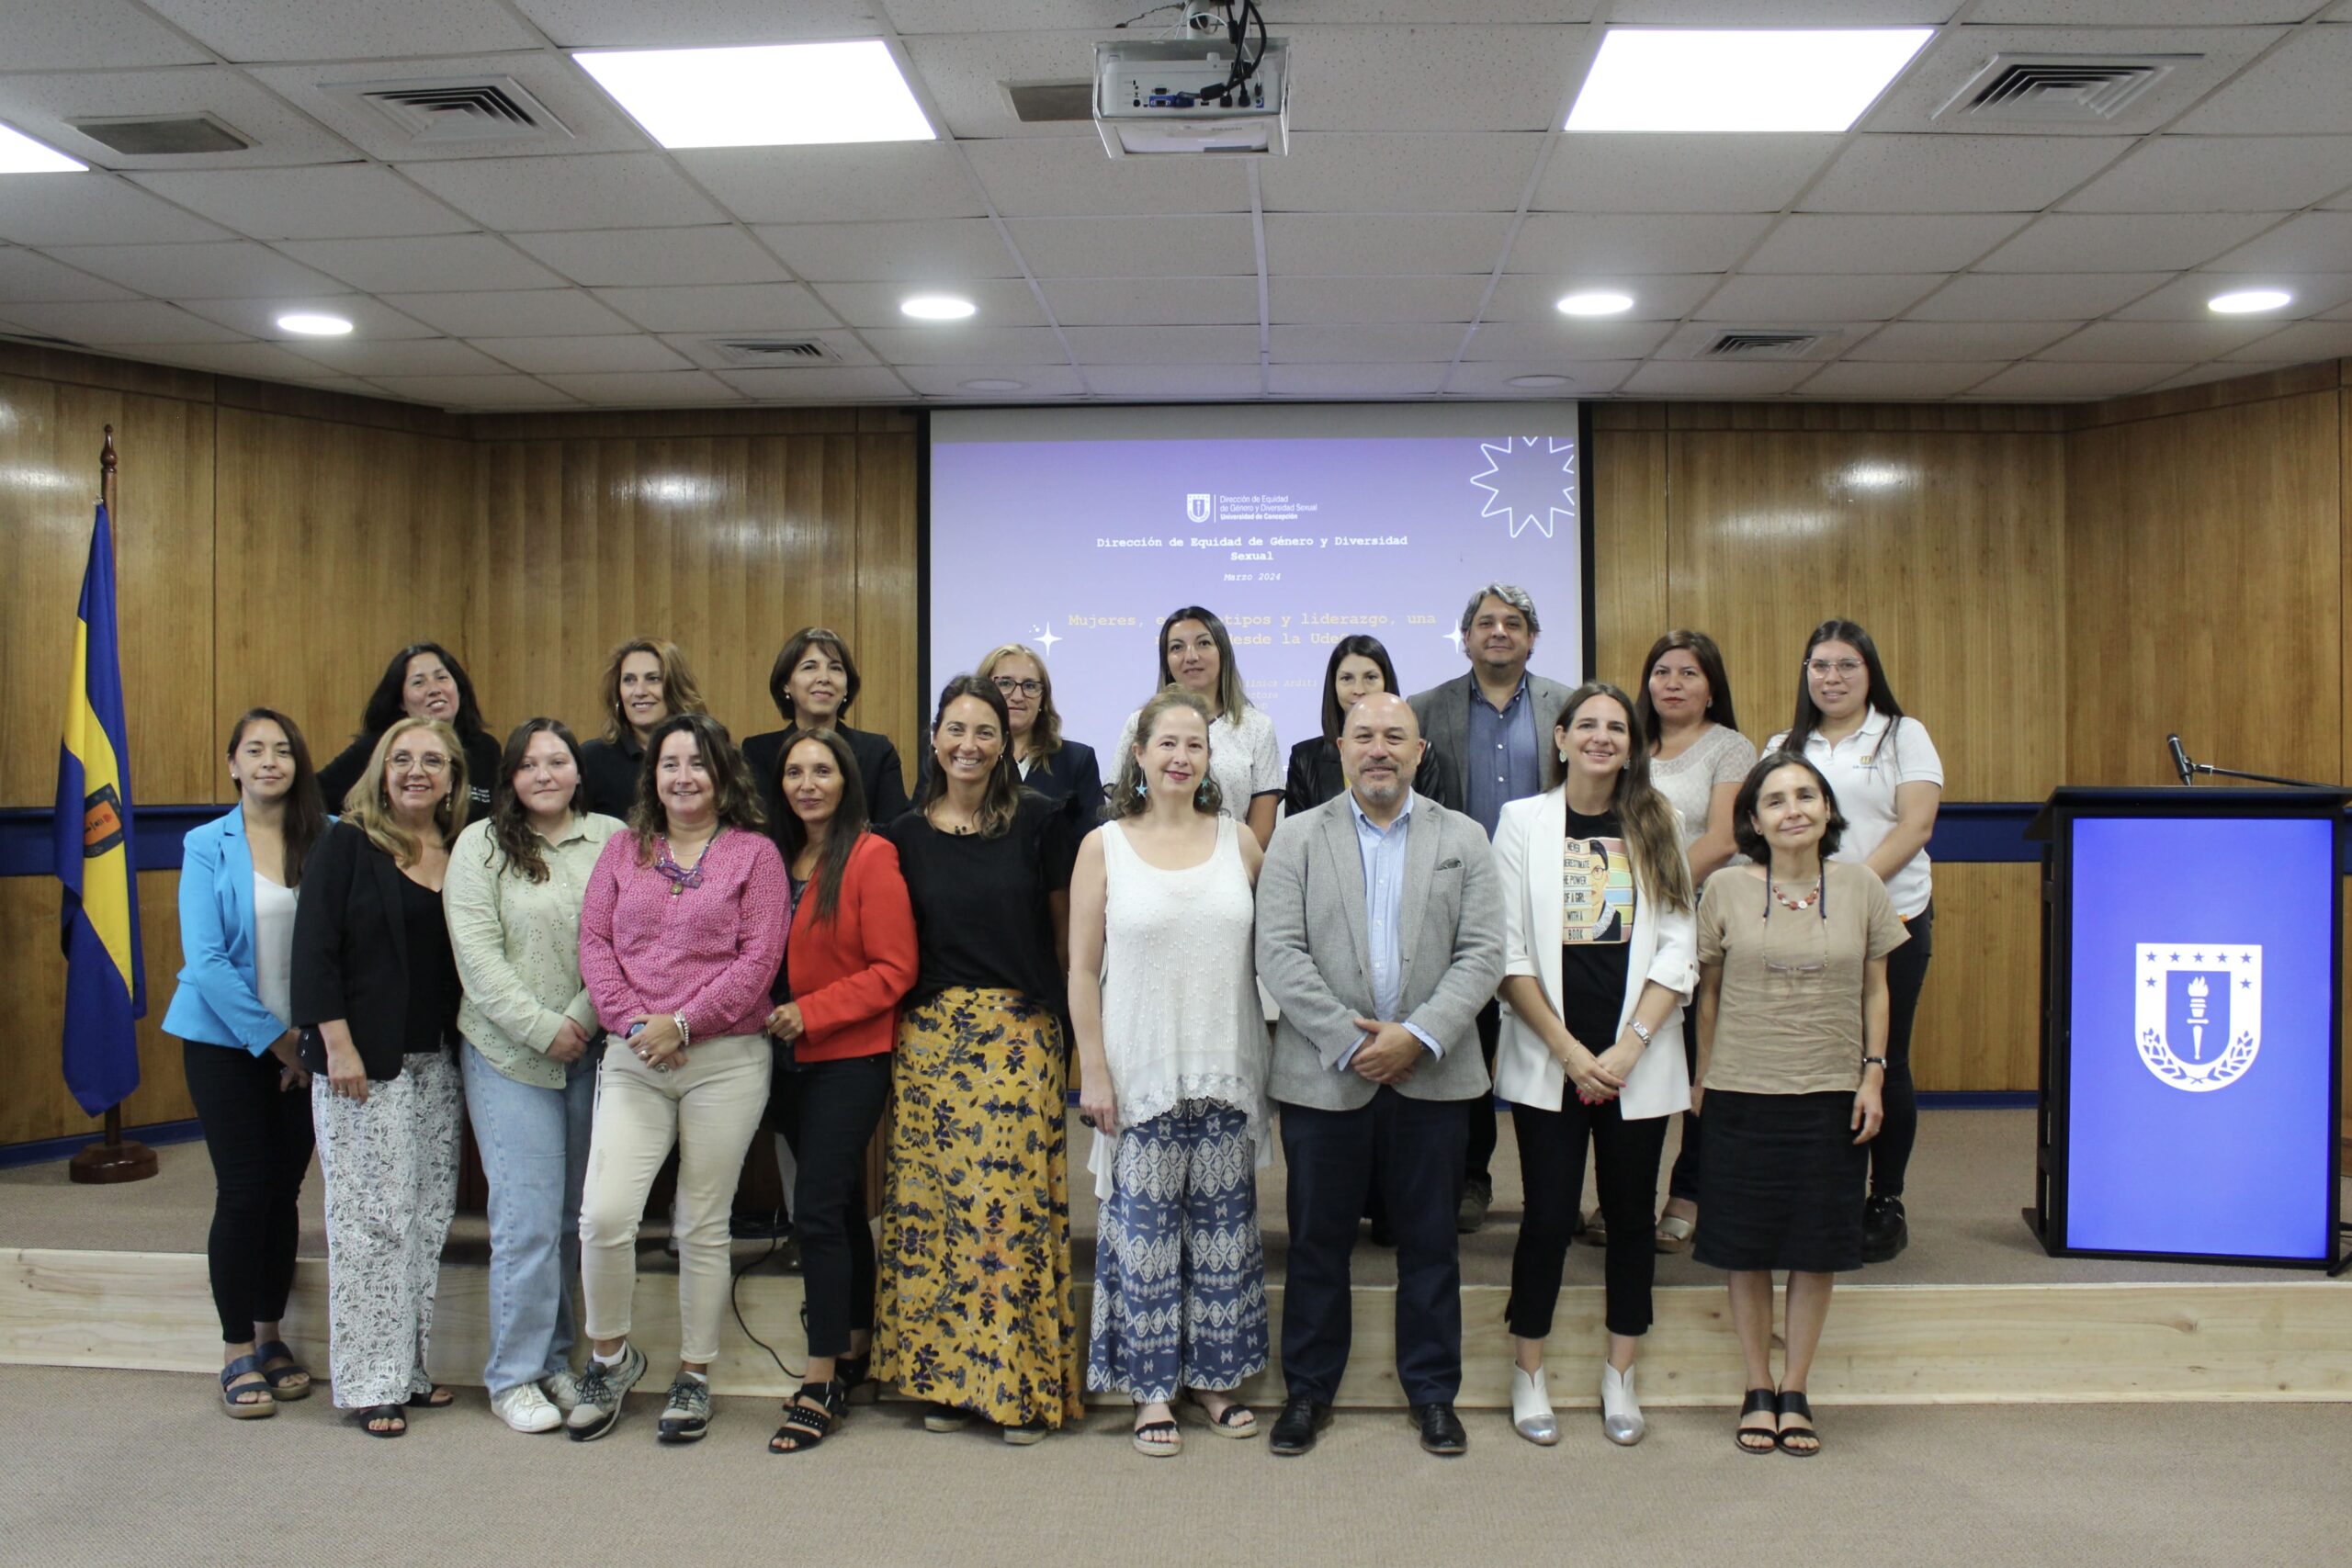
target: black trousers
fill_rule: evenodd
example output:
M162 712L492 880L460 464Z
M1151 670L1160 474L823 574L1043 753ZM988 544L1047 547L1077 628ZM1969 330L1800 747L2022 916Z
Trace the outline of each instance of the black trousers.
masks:
M275 1055L254 1055L242 1048L183 1041L184 1073L216 1174L216 1205L208 1240L209 1276L225 1344L253 1340L256 1324L277 1322L284 1314L293 1279L300 1228L299 1194L315 1146L309 1091L279 1089L280 1064Z
M1918 1109L1910 1057L1913 1026L1932 951L1934 908L1932 903L1905 923L1909 939L1887 956L1890 1017L1886 1054L1888 1061L1883 1086L1883 1122L1879 1135L1869 1144L1871 1196L1899 1199L1917 1134Z
M861 1199L865 1154L883 1115L889 1093L891 1057L880 1055L805 1064L786 1070L779 1059L772 1104L775 1125L793 1150L798 1166L791 1200L808 1310L808 1352L814 1357L848 1355L853 1331L871 1328L875 1313L876 1251Z
M1507 1322L1515 1337L1542 1340L1551 1332L1566 1250L1579 1224L1587 1145L1593 1149L1599 1201L1607 1227L1605 1315L1609 1333L1631 1337L1643 1336L1651 1325L1656 1185L1668 1117L1626 1120L1617 1100L1589 1107L1569 1088L1558 1111L1512 1104L1524 1186L1524 1216L1513 1254Z
M1702 1124L1697 1112L1686 1111L1680 1115L1681 1139L1675 1162L1669 1172L1668 1189L1669 1197L1696 1203L1699 1196L1702 1156ZM1694 1003L1682 1009L1683 1043L1687 1070L1693 1082L1698 1074L1696 1015Z
M1467 1138L1464 1165L1464 1180L1491 1189L1490 1163L1498 1143L1498 1114L1492 1094L1482 1094L1464 1103L1467 1113ZM1499 1003L1491 998L1476 1015L1476 1023L1482 1055L1491 1081L1496 1060L1499 1030Z
M1415 1404L1453 1402L1460 1384L1462 1327L1456 1218L1462 1185L1464 1101L1414 1100L1383 1085L1369 1103L1353 1111L1336 1111L1283 1103L1280 1126L1287 1169L1287 1217L1290 1237L1283 1319L1283 1364L1289 1396L1331 1402L1346 1368L1351 1339L1351 1260L1365 1190L1375 1170L1396 1239L1399 1281L1395 1306L1396 1370L1408 1400Z

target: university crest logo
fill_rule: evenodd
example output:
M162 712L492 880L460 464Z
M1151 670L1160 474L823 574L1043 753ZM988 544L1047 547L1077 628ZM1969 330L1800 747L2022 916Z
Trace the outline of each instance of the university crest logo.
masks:
M2137 943L2134 988L2136 1044L2144 1065L2159 1080L2186 1092L2211 1092L2232 1085L2250 1068L2261 1044L2262 949L2257 945L2216 947L2210 944Z
M1206 524L1211 518L1213 495L1207 492L1193 492L1187 495L1187 516L1189 521L1195 525Z

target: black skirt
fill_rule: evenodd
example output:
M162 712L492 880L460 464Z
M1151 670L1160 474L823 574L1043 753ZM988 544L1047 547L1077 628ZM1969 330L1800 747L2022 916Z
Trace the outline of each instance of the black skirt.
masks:
M1783 1269L1814 1272L1850 1271L1862 1267L1861 1242L1869 1145L1853 1144L1853 1094L1835 1091L1800 1095L1774 1095L1709 1089L1704 1095L1699 1122L1703 1142L1694 1258L1702 1265L1735 1271Z

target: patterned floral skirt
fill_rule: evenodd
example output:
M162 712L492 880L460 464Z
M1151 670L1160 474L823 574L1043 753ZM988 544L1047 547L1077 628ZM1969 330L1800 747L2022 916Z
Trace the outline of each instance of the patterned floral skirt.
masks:
M1062 1030L1055 1013L1012 989L952 988L901 1016L892 1090L892 1126L882 1224L875 1348L876 1374L909 1396L967 1410L995 1423L1059 1425L1083 1417L1077 1320L1073 1312L1064 1113L1065 1070Z

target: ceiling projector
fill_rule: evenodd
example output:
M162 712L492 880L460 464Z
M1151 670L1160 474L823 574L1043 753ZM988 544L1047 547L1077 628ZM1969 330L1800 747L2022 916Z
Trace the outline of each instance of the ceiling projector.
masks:
M1241 44L1204 34L1165 39L1097 42L1092 118L1111 157L1181 154L1280 154L1287 152L1287 40L1261 33Z

